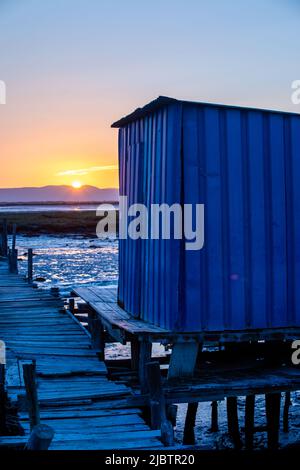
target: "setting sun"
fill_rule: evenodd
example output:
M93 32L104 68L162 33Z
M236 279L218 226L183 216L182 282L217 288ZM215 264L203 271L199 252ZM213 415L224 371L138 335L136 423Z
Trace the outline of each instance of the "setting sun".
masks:
M80 189L82 187L82 183L78 181L73 181L72 183L72 187L75 189Z

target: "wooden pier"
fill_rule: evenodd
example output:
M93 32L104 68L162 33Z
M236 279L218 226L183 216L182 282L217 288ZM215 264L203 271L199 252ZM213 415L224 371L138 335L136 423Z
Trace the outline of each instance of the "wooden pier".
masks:
M6 367L0 362L0 448L67 450L134 449L160 449L173 446L177 404L188 403L183 441L183 445L194 446L196 441L194 429L199 402L211 402L211 432L218 432L218 401L226 399L228 432L236 449L244 447L249 450L253 448L253 436L259 430L255 426L255 397L259 394L265 395L268 448L278 448L281 423L281 402L285 395L282 418L282 429L288 433L291 391L300 390L300 369L291 363L291 340L299 338L299 329L283 329L279 331L223 332L221 336L213 333L175 333L132 317L118 305L116 288L102 287L76 287L66 306L55 287L50 291L37 289L33 282L33 252L28 250L28 269L26 278L18 274L16 239L16 227L13 231L12 247L8 249L6 224L3 225L0 258L0 360L6 355ZM19 422L23 430L23 435L5 435L5 410L6 392L11 403L17 405ZM131 358L105 361L105 344L114 341L131 345ZM153 358L152 343L164 343L173 351L167 356ZM242 437L237 397L245 397L244 432ZM214 352L202 347L216 345ZM80 321L88 324L87 329Z
M28 441L32 427L39 423L50 426L55 434L49 449L59 450L138 449L142 448L155 449L161 448L160 431L150 429L141 417L141 410L130 402L131 390L123 384L114 382L108 379L106 365L97 357L97 351L92 349L89 335L76 319L66 311L60 298L48 292L33 288L32 284L21 276L10 272L6 258L1 258L0 265L0 339L5 342L7 363L6 378L8 396L14 402L18 402L23 411L19 412L20 422L24 430L24 436L0 436L0 448L10 447L24 448ZM28 403L28 386L26 395L24 380L24 365L36 364L37 398L36 409L38 416L33 423L33 414L29 413L33 403Z
M188 403L183 443L187 445L195 445L194 425L199 402L212 402L211 428L214 433L218 430L218 408L217 401L226 400L227 410L228 431L237 450L242 446L237 403L237 397L245 397L245 445L248 450L252 448L255 429L255 395L265 395L266 413L266 429L268 436L268 448L277 448L279 444L279 435L281 424L281 401L285 395L282 426L287 432L291 391L300 390L300 368L293 365L291 359L292 352L291 341L299 338L299 329L288 329L279 331L253 332L240 336L236 333L225 332L215 351L203 350L203 344L210 345L216 343L215 334L187 333L181 334L172 332L132 317L118 305L116 288L96 287L77 287L72 293L86 303L80 307L81 312L86 311L92 320L98 322L98 331L105 331L117 341L131 343L131 362L124 361L120 368L120 377L124 378L126 368L136 371L137 389L141 391L136 396L136 402L151 408L151 424L153 428L161 428L174 404ZM166 358L152 358L152 344L163 342L171 347L172 353ZM265 342L256 341L265 335ZM104 349L104 339L99 345ZM239 343L233 342L239 339Z

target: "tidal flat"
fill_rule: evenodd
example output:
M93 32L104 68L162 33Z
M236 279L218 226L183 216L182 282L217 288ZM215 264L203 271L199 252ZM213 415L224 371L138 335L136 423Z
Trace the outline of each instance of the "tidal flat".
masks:
M17 232L26 236L49 235L64 236L69 234L86 236L87 237L96 238L96 227L102 216L97 216L95 210L77 210L65 211L59 210L55 211L41 210L42 211L22 212L24 211L17 212L1 211L0 216L0 220L7 219L8 231L11 232L13 223L17 225ZM111 227L111 232L115 234L118 227L118 211L116 211L116 224Z

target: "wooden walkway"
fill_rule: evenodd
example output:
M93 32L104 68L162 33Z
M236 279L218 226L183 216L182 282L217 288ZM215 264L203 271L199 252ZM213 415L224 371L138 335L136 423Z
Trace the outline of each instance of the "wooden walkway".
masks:
M22 375L22 364L36 359L37 368L41 423L50 425L56 433L49 449L58 450L138 449L144 448L150 449L163 447L159 439L160 431L150 430L141 417L141 410L129 406L131 390L124 385L108 380L105 363L99 360L90 345L90 340L83 328L64 308L61 300L47 292L32 288L20 275L9 274L6 261L1 260L0 265L0 340L5 341L7 354L7 380L9 396L14 400L25 393ZM27 442L30 431L28 411L21 411L19 416L26 435L18 437L0 437L0 446L22 444Z

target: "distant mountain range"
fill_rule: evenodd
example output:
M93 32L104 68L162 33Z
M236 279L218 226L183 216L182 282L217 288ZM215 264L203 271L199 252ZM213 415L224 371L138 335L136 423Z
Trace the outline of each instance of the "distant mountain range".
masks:
M8 188L0 188L0 203L32 203L65 202L69 203L74 202L113 202L118 201L119 193L118 189L112 188L102 189L92 186L87 185L83 186L79 189L75 189L71 186L63 185L48 185L50 186L38 187Z

